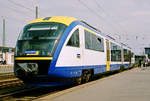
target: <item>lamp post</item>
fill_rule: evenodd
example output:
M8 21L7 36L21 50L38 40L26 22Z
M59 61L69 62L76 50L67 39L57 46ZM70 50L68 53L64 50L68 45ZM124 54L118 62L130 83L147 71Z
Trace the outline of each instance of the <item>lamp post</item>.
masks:
M35 17L37 20L38 16L38 6L36 6L36 10L35 15L36 15Z

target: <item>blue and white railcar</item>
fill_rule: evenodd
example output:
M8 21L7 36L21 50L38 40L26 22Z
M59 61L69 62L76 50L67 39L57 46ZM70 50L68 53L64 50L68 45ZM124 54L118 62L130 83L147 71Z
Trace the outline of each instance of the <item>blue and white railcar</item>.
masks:
M24 81L25 84L36 86L57 86L65 83L75 82L80 83L89 81L94 75L107 72L121 69L120 67L123 65L128 68L129 64L129 59L125 62L124 62L123 50L124 46L123 45L110 38L96 29L85 23L74 18L68 17L61 17L48 17L34 20L28 24L24 27L23 31L18 39L16 46L15 55L15 62L14 67L15 75ZM128 58L126 55L128 55L128 48L124 49L124 53L126 53L125 57Z

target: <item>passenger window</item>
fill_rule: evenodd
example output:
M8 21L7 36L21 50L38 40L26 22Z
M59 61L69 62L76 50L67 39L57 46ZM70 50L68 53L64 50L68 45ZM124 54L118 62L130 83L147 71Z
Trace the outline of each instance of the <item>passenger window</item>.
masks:
M97 38L100 43L102 42L100 38Z
M92 38L90 32L89 32L85 30L85 48L88 49L92 49Z
M67 44L67 46L80 47L79 34L79 29L78 29L74 31L72 35Z
M129 62L130 58L130 53L129 55L130 51L126 49L123 50L124 56L124 60L125 62Z
M113 43L111 43L111 61L121 61L121 47Z
M104 52L104 42L103 38L100 37L93 34L92 33L85 30L85 48L88 49L97 51Z

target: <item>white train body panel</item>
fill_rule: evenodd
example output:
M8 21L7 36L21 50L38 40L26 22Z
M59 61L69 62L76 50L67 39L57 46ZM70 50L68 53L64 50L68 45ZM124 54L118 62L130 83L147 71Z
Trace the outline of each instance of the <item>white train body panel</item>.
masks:
M80 25L79 25L74 28L73 29L70 33L67 39L64 44L59 56L56 64L56 67L63 67L76 66L80 66L82 65L83 57L83 50L82 52L83 48L82 50L83 45L81 43L82 40L80 39L83 39L83 35L81 34L79 34L80 42L80 48L67 46L67 43L71 36L73 32L77 29L79 29L79 33L84 33L80 31L82 31ZM81 58L77 58L77 54L80 54Z
M82 26L79 25L77 26L72 30L64 44L64 45L60 53L60 55L57 61L56 67L62 67L77 66L84 66L99 65L106 65L106 55L105 44L105 40L103 37L104 41L104 52L102 52L86 49L85 48L84 30ZM79 29L80 44L80 48L73 47L67 46L67 43L70 38L72 34L76 29ZM80 58L77 58L77 54L80 54Z
M88 66L92 64L93 65L106 65L106 56L105 52L99 52L85 49L84 52L84 61L83 65L87 66L86 65Z
M84 30L84 27L80 25L75 26L69 34L62 48L59 56L56 63L56 68L59 67L78 67L85 66L83 67L90 66L99 66L104 65L102 66L107 66L107 61L106 48L106 38L105 37L101 35L96 33L96 36L98 36L102 38L103 38L104 44L104 52L97 51L88 49L85 48L85 36L84 32L86 28ZM110 43L113 43L119 46L122 49L127 47L122 47L121 44L116 42L116 41L108 39L107 40L109 40L109 43L110 47L109 46L110 54L110 70L115 70L120 69L120 66L123 65L128 68L129 62L124 62L123 60L119 61L111 61L111 45ZM68 42L73 33L76 29L79 29L79 35L80 45L79 49L78 47L67 46L67 42ZM80 58L77 57L77 55L80 55ZM123 58L122 56L121 58Z

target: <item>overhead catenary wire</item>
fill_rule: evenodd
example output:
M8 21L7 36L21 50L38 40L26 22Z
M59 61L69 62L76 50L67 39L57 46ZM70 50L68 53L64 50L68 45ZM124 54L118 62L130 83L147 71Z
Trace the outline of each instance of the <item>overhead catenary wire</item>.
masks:
M121 32L126 33L126 30L125 32L124 27L123 29L119 23L119 25L114 22L117 22L113 19L112 18L110 14L106 12L103 8L99 3L100 2L96 2L98 1L96 0L94 1L97 6L108 18L108 19L111 18L111 19L110 23L111 21L114 26L115 24L117 28L118 26L117 30L118 28Z
M28 14L26 13L22 10L16 9L13 7L7 7L8 9L16 13L22 15L20 14L26 15L23 17L27 18L31 18L32 17L31 14Z
M32 9L28 7L24 6L24 8L30 10L30 12L33 11L31 12L35 14L36 10L36 7L38 7L39 12L38 10L38 16L41 14L46 14L48 13L41 12L39 13L40 10L39 10L40 6L41 5L39 5L37 0L32 0L32 3L31 0L21 0L24 1L27 3L30 2L31 6L32 4L33 9ZM21 7L21 6L20 2L17 6ZM13 4L17 5L16 4L15 1ZM9 0L7 1L11 1L13 0Z
M12 16L12 17L5 16L6 20L7 20L17 23L24 24L26 21L22 19L18 19Z
M78 0L83 6L87 8L90 12L94 14L98 17L99 17L104 20L103 18L92 9L85 4L85 3L80 0Z
M29 4L30 1L30 5L34 7L36 6L34 5L38 5L38 0L22 0L20 1L24 1ZM31 1L32 1L32 2L31 3Z
M7 13L7 16L5 13L1 15L7 18L5 19L12 21L13 20L13 22L24 23L26 23L25 19L26 20L30 20L34 19L34 12L25 11L25 9L20 9L18 8L22 8L14 5L15 4L9 3L8 5L8 2L6 6L5 2L2 6L4 6L4 8L6 8L10 11L7 11L12 13ZM10 20L11 18L12 20Z
M118 34L117 33L121 33L119 31L118 28L116 28L114 25L116 25L117 24L112 21L112 18L111 21L109 20L109 23L111 27L113 27L115 29L115 31L117 31L117 33L112 33L119 36L119 40L122 37ZM107 16L108 19L107 20L112 17L110 17L110 15L107 13L106 12L96 0L94 1L98 8ZM120 29L122 29L120 28ZM109 17L109 18L108 17ZM112 22L113 22L113 23ZM118 25L117 25L118 26Z
M11 0L6 0L13 4L22 8L24 8L29 11L32 12L34 12L34 10L23 5L19 3L17 3Z
M116 27L115 29L114 26L104 18L101 16L96 12L92 9L86 4L82 1L80 0L78 0L80 3L81 4L85 7L92 13L96 15L100 21L102 20L106 21L104 22L108 24L112 26L110 28L116 32L119 33L117 29L116 31ZM120 36L119 35L115 33L115 34L119 36L120 39Z

